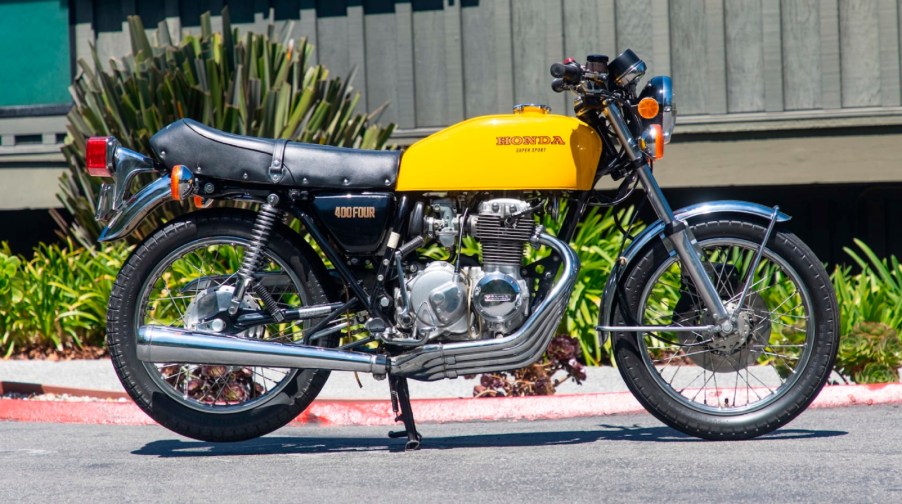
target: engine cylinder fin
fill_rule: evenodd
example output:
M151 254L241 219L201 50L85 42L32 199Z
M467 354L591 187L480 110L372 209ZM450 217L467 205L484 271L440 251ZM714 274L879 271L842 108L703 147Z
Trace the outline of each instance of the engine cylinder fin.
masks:
M531 218L521 218L508 225L499 217L493 216L481 215L476 224L476 236L482 245L483 263L487 265L493 264L503 266L519 266L522 261L524 246L534 233L535 225Z

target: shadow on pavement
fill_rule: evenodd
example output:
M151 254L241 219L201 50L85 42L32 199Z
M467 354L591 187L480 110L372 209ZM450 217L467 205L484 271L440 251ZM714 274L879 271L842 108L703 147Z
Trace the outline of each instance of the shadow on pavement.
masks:
M403 441L379 437L283 437L270 436L237 443L217 443L177 439L154 441L131 453L138 455L155 456L163 458L289 454L311 454L335 452L374 451L403 452ZM430 437L426 427L422 447L422 451L463 448L530 447L592 443L599 441L630 441L671 443L676 442L703 443L707 441L686 435L665 426L650 427L614 425L600 425L598 430L485 434L442 437ZM782 429L746 442L792 439L810 439L843 436L848 432L829 430Z

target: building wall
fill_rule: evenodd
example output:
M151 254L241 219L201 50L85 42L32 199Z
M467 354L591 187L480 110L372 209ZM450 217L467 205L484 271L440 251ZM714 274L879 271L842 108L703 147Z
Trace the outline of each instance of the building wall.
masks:
M387 102L391 105L382 118L415 135L474 116L508 111L517 102L549 103L557 113L570 113L567 96L550 91L549 64L570 55L583 61L586 54L603 52L612 56L629 47L649 63L648 75L671 74L674 79L682 125L694 130L751 129L750 123L763 122L767 130L775 123L880 116L884 122L902 123L900 96L900 0L364 0L278 0L251 2L148 0L97 1L77 0L71 2L75 20L75 57L88 59L87 42L96 43L103 62L129 48L129 38L123 31L126 14L140 13L149 29L165 19L171 31L196 30L198 15L208 9L216 14L228 3L233 21L241 30L265 31L272 6L277 34L283 29L293 37L307 37L316 47L316 58L341 76L356 70L353 82L363 95L362 106L370 111Z

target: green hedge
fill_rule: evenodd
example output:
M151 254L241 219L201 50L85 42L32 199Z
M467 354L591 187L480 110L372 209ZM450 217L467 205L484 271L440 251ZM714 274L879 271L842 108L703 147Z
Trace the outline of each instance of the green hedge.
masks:
M30 259L11 254L6 243L0 244L0 352L6 356L34 347L62 349L72 347L103 345L107 301L116 275L131 248L118 244L110 245L101 250L77 248L71 241L63 245L39 245ZM857 251L845 249L862 271L853 275L850 267L836 267L831 277L840 305L842 343L836 365L838 371L858 383L898 381L897 369L902 363L902 342L899 331L902 326L902 266L896 258L880 259L862 242L856 240ZM617 250L621 236L614 228L612 212L592 212L572 243L583 261L583 267L560 332L573 336L580 341L584 363L599 365L610 362L610 349L599 346L594 331L601 291ZM549 228L554 230L555 223L547 222Z
M13 255L4 241L0 247L0 351L6 356L35 347L59 349L103 345L104 332L108 298L116 275L127 256L129 249L121 245L108 247L101 251L75 247L71 241L65 244L38 245L31 259Z

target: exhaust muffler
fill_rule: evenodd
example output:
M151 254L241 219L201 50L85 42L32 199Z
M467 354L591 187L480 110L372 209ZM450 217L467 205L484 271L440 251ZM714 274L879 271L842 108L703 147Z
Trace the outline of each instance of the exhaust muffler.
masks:
M386 356L308 346L247 339L218 334L164 326L149 325L139 327L137 339L137 356L142 362L167 363L173 362L199 364L320 369L361 372L375 374L387 374L388 362Z

